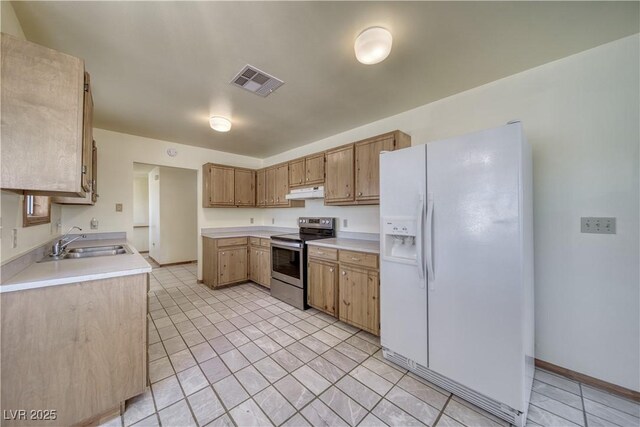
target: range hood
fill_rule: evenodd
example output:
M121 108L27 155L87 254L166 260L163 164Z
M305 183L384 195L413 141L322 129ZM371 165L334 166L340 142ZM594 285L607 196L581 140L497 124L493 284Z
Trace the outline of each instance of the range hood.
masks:
M313 199L320 199L324 198L324 186L315 186L317 187L312 187L296 189L292 189L290 193L285 196L287 200Z

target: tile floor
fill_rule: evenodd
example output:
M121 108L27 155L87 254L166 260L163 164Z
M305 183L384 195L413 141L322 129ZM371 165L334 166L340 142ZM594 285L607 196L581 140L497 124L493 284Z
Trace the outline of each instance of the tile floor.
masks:
M310 426L380 426L384 425L407 426L494 426L507 424L488 413L384 360L377 338L315 310L299 311L273 298L258 285L246 284L215 291L196 283L196 264L156 268L152 271L149 307L149 347L151 388L144 394L129 401L124 414L109 421L106 425L167 426ZM532 426L639 426L640 405L544 371L537 371L528 423Z

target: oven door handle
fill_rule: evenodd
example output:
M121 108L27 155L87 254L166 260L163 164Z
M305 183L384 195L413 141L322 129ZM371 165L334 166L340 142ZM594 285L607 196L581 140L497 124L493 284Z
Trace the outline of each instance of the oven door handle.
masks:
M272 240L271 246L274 247L290 248L294 248L301 249L302 247L302 243L292 243L277 241Z

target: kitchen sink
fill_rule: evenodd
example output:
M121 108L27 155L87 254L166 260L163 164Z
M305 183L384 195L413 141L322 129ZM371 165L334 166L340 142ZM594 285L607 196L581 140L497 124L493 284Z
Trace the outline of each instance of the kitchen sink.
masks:
M110 256L133 253L126 245L108 245L106 246L96 246L75 248L71 249L59 256L52 256L50 255L38 262L55 261L69 259L77 259L95 257Z

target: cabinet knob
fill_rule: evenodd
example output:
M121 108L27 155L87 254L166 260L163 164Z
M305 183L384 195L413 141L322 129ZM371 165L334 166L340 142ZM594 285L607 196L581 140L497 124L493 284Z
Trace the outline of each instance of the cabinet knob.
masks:
M329 271L332 272L334 271L334 268L330 268Z
M350 193L347 193L346 196L349 197L350 197Z
M278 197L276 201L279 201L279 197Z
M363 194L364 193L360 192L359 191L358 196L362 196Z
M232 199L230 199L229 202L232 202Z
M346 275L346 271L342 271L341 275L342 274L344 277Z
M238 200L237 203L240 203L242 201Z
M226 252L222 252L222 255L226 254L224 253Z

